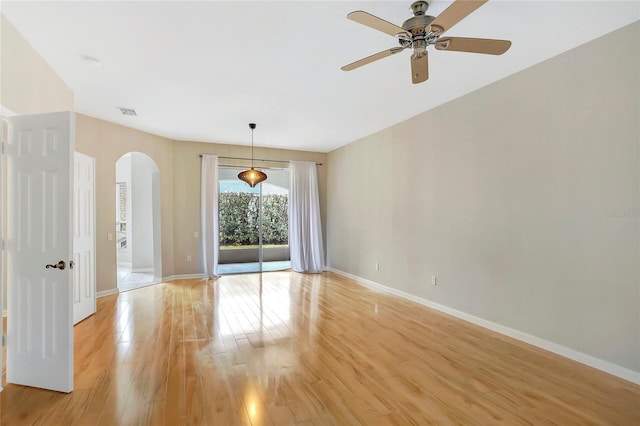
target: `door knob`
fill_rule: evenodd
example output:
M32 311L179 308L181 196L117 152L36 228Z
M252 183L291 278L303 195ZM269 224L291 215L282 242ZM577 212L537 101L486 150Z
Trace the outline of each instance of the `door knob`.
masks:
M56 264L55 265L51 264L47 264L46 267L47 269L52 268L56 268L62 270L64 270L66 266L66 264L65 262L61 260Z

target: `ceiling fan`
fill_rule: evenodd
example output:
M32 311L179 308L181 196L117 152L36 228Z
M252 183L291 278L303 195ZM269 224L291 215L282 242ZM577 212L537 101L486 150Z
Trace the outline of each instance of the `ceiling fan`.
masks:
M400 47L393 47L344 66L340 69L344 71L350 71L375 61L395 54L409 48L413 49L411 59L412 84L422 83L428 79L428 57L427 46L432 45L438 50L467 52L500 55L506 52L511 47L511 42L506 40L454 37L448 37L442 38L442 35L457 23L489 0L456 0L443 12L437 17L425 15L430 3L420 0L410 4L414 16L405 21L401 27L363 11L355 11L348 14L347 18L398 38Z

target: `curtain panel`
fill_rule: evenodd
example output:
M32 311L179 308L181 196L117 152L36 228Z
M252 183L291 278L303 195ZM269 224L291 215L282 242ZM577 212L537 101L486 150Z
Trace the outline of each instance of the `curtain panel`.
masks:
M292 270L298 272L320 273L325 270L321 222L317 178L316 164L312 162L290 161L289 227L289 242Z
M218 274L219 242L218 203L219 192L218 185L218 155L203 155L202 159L201 174L201 228L202 250L201 256L203 273L209 278L215 278Z

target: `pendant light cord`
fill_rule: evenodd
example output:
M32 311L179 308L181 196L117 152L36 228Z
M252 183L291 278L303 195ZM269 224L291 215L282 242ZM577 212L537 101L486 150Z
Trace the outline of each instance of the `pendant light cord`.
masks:
M257 124L253 123L248 123L251 130L251 169L243 171L238 174L238 178L243 181L250 185L251 188L253 188L259 183L267 179L267 175L263 172L259 170L254 170L254 130Z

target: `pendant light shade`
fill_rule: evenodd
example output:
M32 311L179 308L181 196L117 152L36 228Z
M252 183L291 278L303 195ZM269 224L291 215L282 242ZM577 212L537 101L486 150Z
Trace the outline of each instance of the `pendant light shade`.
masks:
M250 123L249 126L251 129L252 135L251 139L252 141L251 148L252 146L251 155L251 168L242 172L238 174L238 178L243 181L247 183L252 188L256 186L259 183L266 180L267 176L263 171L257 170L253 167L253 158L254 160L253 148L254 144L253 139L253 132L256 127L256 123Z
M248 170L246 170L238 174L238 178L243 181L250 185L251 188L255 187L259 183L267 179L267 175L263 172L252 167Z

